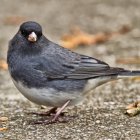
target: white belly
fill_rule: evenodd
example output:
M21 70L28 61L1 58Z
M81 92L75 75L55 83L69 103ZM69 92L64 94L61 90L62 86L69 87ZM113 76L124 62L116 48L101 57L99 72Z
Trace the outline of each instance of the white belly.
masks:
M41 89L31 88L25 87L21 82L17 82L13 80L14 83L17 88L26 98L35 103L41 105L57 107L59 107L61 106L69 100L71 100L70 104L68 105L74 105L78 103L83 100L84 97L88 92L89 91L95 88L100 85L105 83L111 80L115 79L116 78L106 77L101 77L103 78L99 78L88 80L87 84L86 84L84 89L83 92L76 92L70 93L71 91L69 93L55 90L56 89L48 88L39 88Z
M51 88L43 88L39 89L33 88L28 88L24 86L21 82L17 82L13 80L13 82L17 88L26 98L35 103L41 105L57 107L63 106L62 105L67 102L65 101L71 100L70 104L68 105L73 105L78 103L79 102L83 99L83 96L81 95L82 94L77 92L73 93L59 92Z
M85 87L84 91L85 93L83 94L85 94L89 91L94 89L99 86L103 84L116 79L115 75L114 77L112 76L113 77L109 76L107 77L101 77L93 79L88 80L88 81Z

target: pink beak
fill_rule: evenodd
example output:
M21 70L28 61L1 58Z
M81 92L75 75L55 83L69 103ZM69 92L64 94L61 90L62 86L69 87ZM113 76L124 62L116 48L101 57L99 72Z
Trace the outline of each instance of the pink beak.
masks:
M37 34L36 36L35 32L32 32L28 37L28 41L32 42L36 42L37 40Z

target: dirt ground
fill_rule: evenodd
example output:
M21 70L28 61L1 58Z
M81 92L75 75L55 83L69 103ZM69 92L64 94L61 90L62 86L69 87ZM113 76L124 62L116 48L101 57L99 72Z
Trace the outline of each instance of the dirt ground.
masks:
M60 123L48 125L32 125L29 123L41 118L32 114L28 114L29 112L36 111L41 112L40 106L34 104L24 98L17 90L14 86L7 71L3 70L0 70L0 117L7 117L9 121L0 122L0 128L6 127L6 130L0 131L0 140L120 140L136 140L140 139L140 114L134 117L130 117L124 114L124 109L126 105L140 99L140 84L139 80L134 80L130 79L124 80L120 80L106 84L94 90L85 100L82 104L66 109L66 115L75 116L72 120L67 123ZM124 25L130 26L133 29L128 33L124 35L116 37L106 43L85 47L81 47L74 50L74 51L91 56L93 56L105 61L112 66L122 67L132 69L140 69L140 63L134 64L120 64L116 63L116 60L122 58L131 58L135 57L140 58L140 0L119 0L115 1L111 0L73 0L69 1L63 0L29 0L31 1L26 0L22 1L16 0L11 1L7 0L0 0L0 59L6 59L6 55L8 42L14 35L16 33L21 22L28 20L33 20L39 22L42 26L44 30L44 34L50 39L58 43L62 35L66 33L72 28L76 26L80 27L83 30L90 33L94 33L106 31L113 31L118 29ZM15 20L12 19L19 19Z

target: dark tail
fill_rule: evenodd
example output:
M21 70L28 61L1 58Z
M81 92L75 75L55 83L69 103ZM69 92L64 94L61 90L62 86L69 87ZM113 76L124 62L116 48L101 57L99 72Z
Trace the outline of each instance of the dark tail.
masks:
M118 78L123 78L136 77L140 77L140 71L123 71L119 73L118 74Z

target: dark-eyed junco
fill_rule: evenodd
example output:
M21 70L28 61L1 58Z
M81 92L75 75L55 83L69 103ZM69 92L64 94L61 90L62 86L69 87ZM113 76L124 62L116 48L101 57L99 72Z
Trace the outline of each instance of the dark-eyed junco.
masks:
M60 107L62 107L56 112L55 116L48 122L56 122L59 116L66 106L70 105L74 105L81 101L89 91L109 81L125 77L132 76L140 76L140 71L132 71L126 70L122 68L110 67L107 63L88 56L78 54L62 47L54 43L49 40L43 35L41 26L37 22L29 21L22 24L18 32L9 43L9 47L7 60L10 73L13 81L18 90L28 99L36 104L54 107L53 111Z

